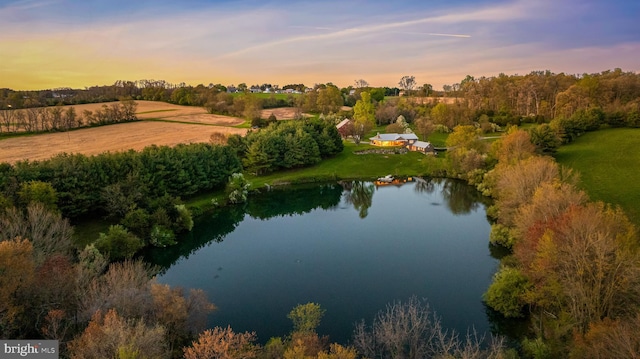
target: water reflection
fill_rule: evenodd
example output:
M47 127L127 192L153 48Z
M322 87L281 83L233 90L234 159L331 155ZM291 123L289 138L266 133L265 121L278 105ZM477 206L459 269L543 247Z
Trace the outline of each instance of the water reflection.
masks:
M410 183L414 186L414 191L420 193L429 195L434 193L438 188L447 206L454 215L462 215L470 213L477 210L483 204L488 204L488 199L484 197L473 187L462 181L438 178L426 178L414 177L410 182L395 184L393 185L397 187ZM343 189L343 197L346 204L350 204L358 211L360 218L366 218L368 214L368 209L371 207L374 193L377 187L372 182L360 181L343 181L339 183ZM434 205L439 205L439 203L431 203Z
M425 179L424 178L416 177L415 179L414 177L415 183L414 190L419 193L432 194L435 190L436 187L433 179L429 178Z
M359 218L365 218L368 214L368 210L371 206L375 187L373 183L360 181L344 181L340 183L344 190L343 195L345 202L352 205L359 213Z
M471 325L482 333L490 328L481 300L498 263L489 256L487 245L489 229L485 214L477 203L477 196L443 196L445 189L466 191L465 186L450 186L446 180L423 179L400 186L383 186L376 188L372 182L358 181L278 189L252 196L245 205L222 208L196 221L193 233L182 239L178 246L148 252L147 260L165 269L158 278L159 282L190 288L202 288L220 309L209 318L210 327L231 325L236 331L256 331L264 344L269 337L288 333L291 323L285 316L295 305L311 301L319 303L326 309L326 316L318 330L331 336L332 341L347 343L353 331L353 323L371 318L388 303L415 295L426 298L442 317L446 327L465 332ZM451 214L450 206L473 212L464 216Z
M264 192L253 196L245 204L221 208L198 219L193 231L183 236L177 245L167 248L152 248L144 254L144 259L157 265L163 270L169 267L182 258L188 258L190 254L210 243L222 241L229 233L233 232L246 215L261 220L267 220L271 218L306 214L316 209L331 210L337 209L341 202L353 206L362 220L368 216L376 189L374 183L367 181L341 181L341 182L321 185L315 184L288 187ZM445 204L454 215L462 215L475 211L489 200L472 187L460 181L436 178L414 178L414 182L410 182L416 192L427 195L433 194L439 191Z
M483 204L488 204L489 199L483 196L473 187L461 181L442 179L433 179L431 180L438 184L442 184L442 196L451 212L456 215L460 215L467 214L478 209Z

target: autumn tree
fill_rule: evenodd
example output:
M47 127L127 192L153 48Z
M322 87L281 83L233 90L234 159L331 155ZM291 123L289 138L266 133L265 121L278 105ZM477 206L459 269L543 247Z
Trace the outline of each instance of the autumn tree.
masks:
M35 278L35 265L32 258L33 248L30 242L25 239L15 238L17 239L6 240L0 241L0 281L0 337L7 338L16 336L17 332L20 328L20 317L24 312L28 301L25 300L24 293L32 284Z
M316 303L308 303L304 304L300 304L291 310L287 317L292 320L294 327L294 331L299 332L309 332L314 331L320 323L322 317L325 311Z
M323 89L319 89L317 99L317 108L322 114L337 113L344 104L342 95L339 89L333 85L329 84Z
M255 358L258 352L259 345L255 344L256 336L254 332L237 333L232 330L229 325L225 328L217 327L207 330L200 334L197 340L193 341L192 345L183 349L185 359L246 359Z
M65 331L59 329L71 327L75 315L77 311L78 301L78 293L75 279L77 274L75 266L69 257L58 254L48 256L45 260L36 270L36 277L33 284L28 290L29 302L28 306L29 310L29 320L35 328L40 329L41 323L44 323L48 316L50 320L58 313L62 314L57 322L60 327L57 331Z
M433 121L426 117L420 117L415 121L417 133L422 137L422 140L427 141L428 137L432 134L435 129L435 125Z
M39 181L31 181L22 183L19 191L18 192L19 201L24 207L33 202L37 202L43 204L47 209L56 210L58 197L56 191L50 183Z
M624 359L637 357L637 355L640 351L640 323L640 312L629 317L613 320L606 318L602 321L591 324L588 331L585 335L577 335L575 347L572 350L571 357L579 358L592 359L608 358L609 359Z
M204 328L206 316L216 308L206 298L202 290L190 290L188 297L182 290L157 283L151 278L151 274L154 270L140 261L125 261L121 263L112 263L105 274L94 279L81 299L80 319L84 320L97 311L104 312L114 308L125 319L143 319L149 325L155 325L159 323L164 329L165 341L169 349L174 348L176 344L181 344L189 335L198 333Z
M494 181L494 189L492 190L496 199L496 206L499 212L499 223L511 226L514 224L515 214L518 208L524 203L528 203L539 186L546 182L552 182L560 179L561 170L559 166L550 158L535 156L516 163L510 166L500 164L490 173L488 182Z
M527 131L521 130L516 127L510 127L506 134L497 141L492 144L492 151L497 159L501 164L512 164L530 157L536 154L536 147L531 141L531 137Z
M80 316L80 320L86 320L99 310L105 312L111 309L115 309L122 316L126 318L140 318L148 316L152 306L151 285L151 268L140 261L126 261L111 264L105 274L93 280L82 299Z
M373 128L375 119L375 108L371 100L370 94L366 91L361 93L361 99L357 101L354 107L354 112L353 121L354 119L353 137L357 144L361 141L365 134L369 132Z
M588 200L588 196L583 191L576 189L574 185L557 181L543 182L536 188L532 197L528 202L522 204L517 210L514 221L515 225L515 236L520 240L524 240L528 239L537 241L541 235L540 231L543 231L558 218L566 212L569 208L586 204Z
M585 205L572 207L546 231L541 240L546 244L539 246L537 258L533 263L529 273L539 278L544 285L558 285L555 290L560 289L559 299L563 301L563 306L571 316L572 320L583 333L587 331L590 324L606 318L623 318L635 312L640 304L640 262L638 238L635 228L620 209L615 209L600 203L590 203Z
M112 309L107 311L103 316L102 311L97 311L93 316L88 326L81 335L69 343L68 347L70 359L87 359L122 358L126 357L155 359L168 358L170 354L165 345L164 336L165 331L163 327L158 325L148 325L141 319L129 320L118 315L117 311Z
M473 126L468 125L466 126L456 126L453 131L448 137L445 143L448 148L447 155L450 167L453 173L463 177L468 176L468 174L477 169L483 168L485 164L486 150L486 143L480 139L478 130Z
M430 116L434 123L435 124L441 125L451 129L454 127L455 123L454 112L453 114L452 108L448 105L443 103L439 103L430 110Z
M242 111L242 115L244 119L250 122L255 119L260 119L261 117L262 104L260 99L256 96L249 94L243 96L244 100L243 102L244 106Z

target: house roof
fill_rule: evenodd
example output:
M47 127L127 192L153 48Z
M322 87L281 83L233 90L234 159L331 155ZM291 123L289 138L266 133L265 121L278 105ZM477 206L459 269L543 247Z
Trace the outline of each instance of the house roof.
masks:
M350 122L352 121L349 119L345 119L343 120L335 126L339 129L344 126Z
M419 138L413 133L400 134L396 133L389 133L385 134L378 134L375 136L370 138L370 140L392 141L405 140L416 140Z
M432 145L428 142L422 141L417 141L413 143L412 146L419 148L425 148L425 149L431 146Z

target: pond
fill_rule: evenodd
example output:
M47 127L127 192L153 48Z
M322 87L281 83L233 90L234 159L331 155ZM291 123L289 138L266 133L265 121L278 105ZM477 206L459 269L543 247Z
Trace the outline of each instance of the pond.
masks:
M286 315L295 305L310 302L318 303L326 312L317 332L329 336L332 342L349 343L355 323L365 319L369 324L377 312L393 301L406 301L412 296L426 298L445 326L463 333L472 327L482 334L491 328L481 299L499 262L491 256L488 241L490 227L485 214L485 200L475 189L455 180L417 180L402 185L376 186L372 183L355 181L274 190L253 196L247 204L222 209L197 222L193 232L176 247L151 251L145 258L163 269L157 281L185 288L202 288L218 308L209 318L209 326L230 326L236 331L255 331L260 342L265 343L270 337L287 335L293 327Z

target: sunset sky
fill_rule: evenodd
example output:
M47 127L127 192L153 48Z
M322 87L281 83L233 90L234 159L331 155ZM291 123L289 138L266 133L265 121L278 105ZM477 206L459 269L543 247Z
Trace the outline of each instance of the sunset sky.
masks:
M478 77L505 74L525 74L535 70L571 73L597 72L618 67L626 71L640 71L640 1L620 0L404 0L370 1L366 0L291 1L249 0L243 1L197 0L172 1L158 0L94 1L48 0L0 1L0 86L19 90L64 87L83 88L87 86L112 84L117 80L164 79L172 83L203 84L276 84L303 83L307 85L330 82L342 87L352 85L356 79L364 79L374 86L396 86L403 75L414 75L418 84L431 83L435 89L460 81L468 74Z

